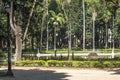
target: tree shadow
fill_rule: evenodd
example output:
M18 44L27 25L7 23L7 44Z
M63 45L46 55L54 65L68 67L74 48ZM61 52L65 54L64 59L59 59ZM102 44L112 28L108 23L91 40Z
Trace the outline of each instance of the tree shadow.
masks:
M110 70L110 71L114 72L110 74L115 75L117 75L115 74L120 75L120 69L115 69L117 70Z
M33 69L27 70L19 69L15 69L13 70L14 76L14 77L1 76L3 77L0 76L0 80L69 80L67 79L66 78L66 77L70 77L70 75L68 75L65 73L60 73L53 70L47 70ZM5 70L3 71L2 72L6 73L4 72L7 70ZM0 71L1 72L1 69Z

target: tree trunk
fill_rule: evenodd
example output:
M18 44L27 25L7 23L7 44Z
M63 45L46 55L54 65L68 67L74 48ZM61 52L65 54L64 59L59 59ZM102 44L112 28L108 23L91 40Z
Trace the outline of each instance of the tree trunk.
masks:
M22 42L21 35L22 37L21 33L21 29L22 31L21 26L16 25L13 20L13 15L14 17L13 12L13 6L14 0L11 0L11 6L9 16L10 14L10 21L9 19L10 23L10 26L14 32L16 41L16 45L15 56L15 61L17 61L21 60L22 48Z
M34 32L33 32L30 44L32 45L30 45L32 49L33 51L34 49Z
M84 0L82 1L83 9L83 51L85 48L85 5Z
M49 35L48 22L48 1L46 0L46 8L47 6L46 15L47 13L46 20L46 24L47 32L47 36L46 47L47 52L49 47L48 41ZM42 25L42 27L43 27L43 26Z
M2 50L2 37L0 37L1 41L0 39L0 50Z
M105 23L106 33L105 44L105 48L109 47L108 46L108 32L107 23Z
M43 28L42 27L44 26L41 26L41 30L40 41L40 51L42 51L42 47L43 43L42 44L43 36Z
M21 60L22 48L22 43L21 34L17 34L15 35L16 37L16 44L15 57L15 61L20 61Z

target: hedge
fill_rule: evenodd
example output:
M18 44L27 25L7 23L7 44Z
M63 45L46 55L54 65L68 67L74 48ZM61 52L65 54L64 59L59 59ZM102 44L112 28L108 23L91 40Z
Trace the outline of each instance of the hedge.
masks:
M88 68L120 68L120 61L119 60L115 61L117 60L104 60L106 61L95 60L97 61L93 60L79 61L69 61L65 60L67 61L52 60L45 61L43 60L22 60L24 61L20 61L13 63L12 64L12 65L19 66L26 66L35 67L44 66L48 67L46 66L51 67L73 67ZM4 66L2 65L7 66L7 62L4 62L0 64L0 66Z
M41 60L36 60L30 61L32 60L25 60L27 61L23 60L25 61L21 61L15 62L16 67L17 66L29 66L34 67L41 66L45 66L45 61Z
M48 63L48 66L55 66L58 67L56 66L63 67L72 67L72 61L60 61L54 60L50 60L46 63Z

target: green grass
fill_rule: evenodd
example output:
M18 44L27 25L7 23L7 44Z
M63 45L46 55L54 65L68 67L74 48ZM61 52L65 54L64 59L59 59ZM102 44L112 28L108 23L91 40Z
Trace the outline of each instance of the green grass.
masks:
M91 49L87 49L83 50L79 48L78 49L72 48L70 52L79 53L81 54L93 52L93 50ZM112 52L112 48L107 48L109 49L95 49L95 52L98 53L111 53ZM57 53L60 54L68 53L68 49L66 48L57 48ZM33 54L38 52L38 49L33 49L35 50L28 49L30 50L23 50L23 53L28 53L29 54L33 53ZM41 51L40 52L49 54L53 54L54 53L54 49L49 49L47 52L46 49L44 49ZM116 53L120 52L120 49L119 48L115 48L114 51Z
M72 50L69 52L80 53L81 53L81 54L93 52L93 50L91 49L86 49L84 50ZM96 49L95 52L98 53L111 53L112 51L112 49ZM57 49L57 53L59 54L68 53L68 49ZM54 50L53 49L49 49L51 50L45 51L46 50L42 51L42 53L46 53L53 54L54 52ZM114 51L115 53L120 52L120 49L115 49Z

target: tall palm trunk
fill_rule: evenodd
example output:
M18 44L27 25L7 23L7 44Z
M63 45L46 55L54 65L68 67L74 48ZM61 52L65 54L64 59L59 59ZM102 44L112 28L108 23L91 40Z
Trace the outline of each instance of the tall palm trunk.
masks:
M71 25L70 12L70 5L69 3L68 9L69 13L68 11L68 60L70 60L70 56L71 46Z
M95 51L95 20L93 20L93 51Z
M43 40L42 42L43 38L43 19L42 21L41 31L40 40L40 52L42 49L43 42L42 44Z
M84 2L85 4L84 0L82 0L83 10L83 51L85 48L85 5Z
M47 36L46 47L47 52L48 50L48 45L49 47L48 40L49 36L48 25L48 1L46 0L46 8L47 6L46 15L47 15L46 18L46 24L47 32Z
M106 33L106 37L105 44L105 48L109 47L108 46L108 32L107 23L105 23Z

